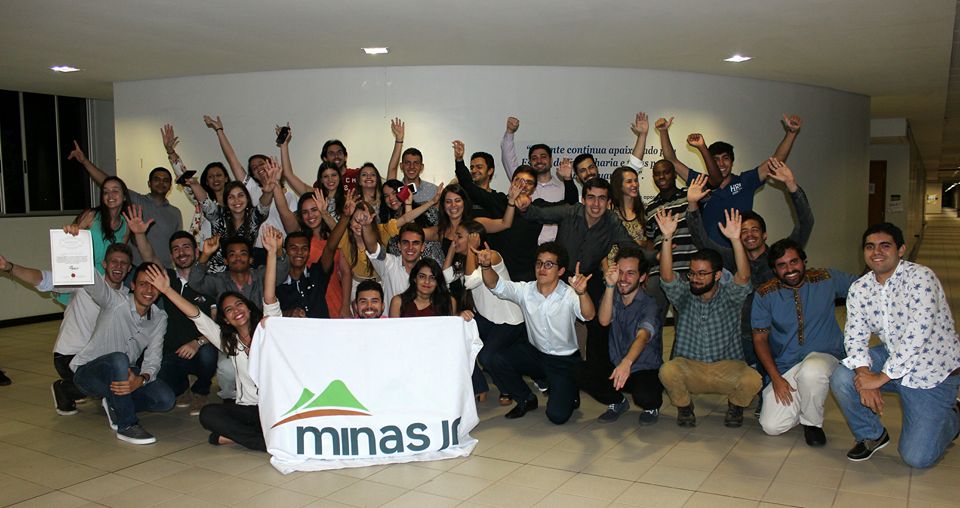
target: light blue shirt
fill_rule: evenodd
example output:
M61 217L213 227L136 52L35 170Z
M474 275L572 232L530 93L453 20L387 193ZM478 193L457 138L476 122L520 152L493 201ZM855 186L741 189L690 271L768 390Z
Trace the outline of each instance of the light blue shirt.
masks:
M497 297L516 303L522 310L524 317L529 340L533 346L543 353L558 356L567 356L579 351L574 326L576 319L585 320L581 313L579 295L561 280L553 292L545 296L538 291L536 281L524 282L507 281L500 277L496 287L490 291Z

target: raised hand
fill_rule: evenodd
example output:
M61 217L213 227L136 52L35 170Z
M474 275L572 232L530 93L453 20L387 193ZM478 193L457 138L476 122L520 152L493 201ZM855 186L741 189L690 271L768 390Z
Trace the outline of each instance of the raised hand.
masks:
M357 203L359 197L356 195L355 188L351 188L347 193L345 197L346 197L343 207L343 212L342 217L351 217L356 209Z
M275 125L275 135L279 137L280 131L284 126L288 129L286 139L282 144L278 144L277 146L289 145L289 144L292 139L292 129L290 126L289 121L285 126Z
M151 264L146 270L147 281L156 288L159 292L163 293L170 289L170 280L166 271L155 264Z
M794 174L786 163L772 157L767 160L769 174L770 178L785 184L792 193L796 190L796 182Z
M667 131L671 127L675 117L672 117L668 120L662 117L656 120L655 124L655 128L659 131Z
M465 148L463 142L459 140L454 140L452 144L455 160L459 161L463 160Z
M391 131L396 140L394 141L403 142L405 133L405 125L403 121L399 118L394 118L391 122Z
M677 229L679 220L679 215L677 214L670 213L664 208L660 208L656 213L654 217L663 236L667 238L672 238Z
M508 117L506 124L506 131L512 133L516 133L519 128L520 123L518 118L510 116L512 117Z
M279 183L282 172L281 168L273 157L270 157L267 161L267 166L266 170L267 178L262 187L265 194L272 192Z
M208 115L203 115L203 121L207 127L216 130L222 130L223 126L222 121L218 115L215 119Z
M638 112L635 119L634 123L630 127L632 132L637 136L646 135L649 130L649 123L647 115L645 112Z
M619 280L619 272L618 265L615 261L608 264L608 268L604 274L604 279L607 286L613 286L617 284Z
M69 235L77 236L82 228L81 228L79 224L73 223L65 225L63 229L64 233L71 234Z
M532 202L531 198L527 195L522 193L515 198L515 206L517 210L521 212L525 212Z
M700 133L691 133L687 138L687 143L692 146L697 148L704 147L706 143L703 137Z
M701 174L694 179L689 186L687 192L687 199L688 203L695 204L705 198L711 191L711 189L707 189L706 186L708 182L708 178L706 174Z
M443 182L440 182L437 187L436 193L434 195L430 200L431 206L437 206L440 201L442 194L443 194L444 184ZM412 201L412 192L410 198Z
M485 241L484 245L484 249L479 250L470 246L470 250L477 256L477 262L478 266L489 268L492 264L493 256L494 251L490 249L489 245Z
M275 255L282 246L282 234L275 228L269 225L264 225L261 229L261 239L264 247L270 255Z
M512 182L510 188L508 192L508 203L513 202L516 206L516 201L523 191L524 187L522 183L518 180Z
M87 160L85 154L79 146L76 140L74 140L74 149L68 154L67 160L74 160L79 163L84 164Z
M141 206L131 204L126 211L121 213L125 219L129 230L134 235L145 234L149 228L154 223L154 219L149 219L146 223L143 219Z
M4 256L0 255L0 271L2 271L7 272L11 270L11 265L13 264L9 262Z
M593 274L584 277L580 272L580 262L577 262L575 266L575 271L574 275L568 278L568 284L579 296L583 296L585 294L587 286L587 282L592 278Z
M170 155L174 152L176 147L179 142L179 138L175 136L173 126L170 124L165 124L161 129L161 134L164 147L168 155Z
M561 161L559 166L557 170L557 174L561 179L568 180L572 178L574 170L573 165L571 159L564 157Z
M789 115L783 114L781 122L785 130L792 133L797 133L801 129L802 125L802 119L797 115Z
M213 255L219 250L220 246L220 235L215 235L203 241L202 250L202 254L208 258Z
M322 191L318 188L313 188L313 199L318 209L322 213L326 213L328 209L327 199L324 196Z
M740 211L736 209L729 209L724 211L725 220L724 224L717 224L724 236L732 241L739 240L740 236L742 221Z
M359 207L355 212L352 217L354 222L362 227L369 225L373 222L373 217L365 207Z

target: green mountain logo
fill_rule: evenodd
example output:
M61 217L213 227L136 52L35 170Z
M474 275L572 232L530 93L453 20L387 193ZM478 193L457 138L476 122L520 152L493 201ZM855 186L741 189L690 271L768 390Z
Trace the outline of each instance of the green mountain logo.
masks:
M357 416L371 416L369 410L361 404L341 380L333 380L318 396L305 387L299 398L287 412L281 415L282 419L274 424L271 428L296 420L324 416L350 415Z

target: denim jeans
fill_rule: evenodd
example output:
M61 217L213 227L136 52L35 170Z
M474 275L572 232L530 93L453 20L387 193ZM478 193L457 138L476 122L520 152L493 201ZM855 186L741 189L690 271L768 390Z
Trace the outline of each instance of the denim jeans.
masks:
M507 393L498 380L489 371L488 365L494 357L521 340L525 340L525 325L522 323L515 325L493 323L477 312L474 317L480 337L483 342L483 347L478 354L477 361L491 376L492 380L496 384L502 395ZM473 387L475 393L487 392L489 388L485 378L479 368L475 367L473 375Z
M955 410L957 391L960 386L960 376L949 376L933 388L923 389L904 387L899 379L890 380L880 388L882 392L898 393L902 409L902 429L898 450L904 462L913 467L920 468L930 467L942 456L960 428L960 417ZM855 373L841 364L834 372L830 380L831 390L845 416L847 422L857 442L882 436L884 429L879 416L861 404L859 393L854 384ZM890 355L884 345L870 347L871 371L879 372Z
M110 389L110 384L115 381L126 381L129 377L129 369L139 373L139 367L130 363L125 353L115 352L100 357L76 368L74 382L85 395L105 398L116 416L114 422L120 431L138 423L136 413L141 411L162 412L172 410L176 398L170 388L161 380L157 379L142 386L128 395L115 395Z
M162 380L173 390L174 394L178 396L182 394L189 388L197 395L209 395L213 376L217 371L218 349L211 344L204 344L191 359L183 359L174 352L166 353L163 357L161 367L157 377ZM191 389L188 377L191 373L197 377Z
M487 367L493 378L501 380L504 385L499 388L510 394L513 399L519 402L536 397L521 377L527 375L534 379L545 379L551 389L546 408L546 416L554 424L563 424L570 418L575 408L579 406L579 390L574 379L574 370L582 361L578 352L565 356L550 355L539 351L527 341L521 341L506 349L499 355L495 356Z

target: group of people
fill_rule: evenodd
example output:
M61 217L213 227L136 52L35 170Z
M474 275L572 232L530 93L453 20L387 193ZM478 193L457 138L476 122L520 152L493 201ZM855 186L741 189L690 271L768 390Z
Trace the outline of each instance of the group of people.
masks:
M452 142L455 183L437 185L422 179L423 153L404 147L405 125L399 118L389 122L394 139L385 179L372 162L350 169L346 146L335 138L324 143L314 183L304 182L294 170L289 148L294 135L289 125L275 127L280 161L260 153L241 163L219 117L204 116L228 163L211 162L196 179L176 151L179 141L169 124L160 131L172 170L158 166L148 176L149 195L136 193L89 162L78 145L70 155L101 188L100 204L64 228L68 234L90 229L99 276L91 287L53 287L51 274L0 258L0 271L58 297L67 305L53 355L59 379L51 385L58 414L75 414L77 400L98 396L119 439L140 445L156 441L138 422L137 412L187 407L210 432L211 445L234 443L264 451L256 385L247 368L253 331L264 317L377 319L452 315L475 321L483 344L472 377L477 401L486 401L491 379L509 418L519 418L538 407L544 391L548 420L563 425L580 405L581 390L608 407L597 421L613 422L629 410L629 395L639 410L639 425L656 424L666 392L681 427L697 426L693 395L722 393L729 401L723 425L739 428L755 397L761 428L773 436L801 425L808 446L823 446L824 403L832 391L856 439L847 458L864 461L890 441L881 418L884 392L897 392L903 405L900 456L913 467L933 466L960 431L960 342L939 281L930 269L904 260L903 233L891 223L872 225L861 237L867 272L859 277L833 269L807 268L804 248L815 224L810 204L787 160L803 123L799 117L783 115L784 135L769 159L742 173L733 174L734 146L691 133L685 141L699 153L705 170L698 173L679 160L669 134L673 118L653 122L664 157L648 165L643 159L651 122L639 112L630 127L637 141L627 163L603 178L591 154L555 161L549 144L532 144L522 162L514 148L520 120L509 117L501 142L501 164L510 185L506 193L491 187L496 163L491 153L475 152L468 159L462 141ZM797 220L791 235L768 245L765 219L753 211L754 194L769 181L787 193ZM167 197L175 179L196 207L187 228ZM646 203L639 190L640 173L648 168L658 193ZM672 308L676 335L668 357L664 358L663 329ZM846 330L836 320L835 300L847 299ZM215 375L223 404L207 403ZM871 333L881 341L870 347Z

